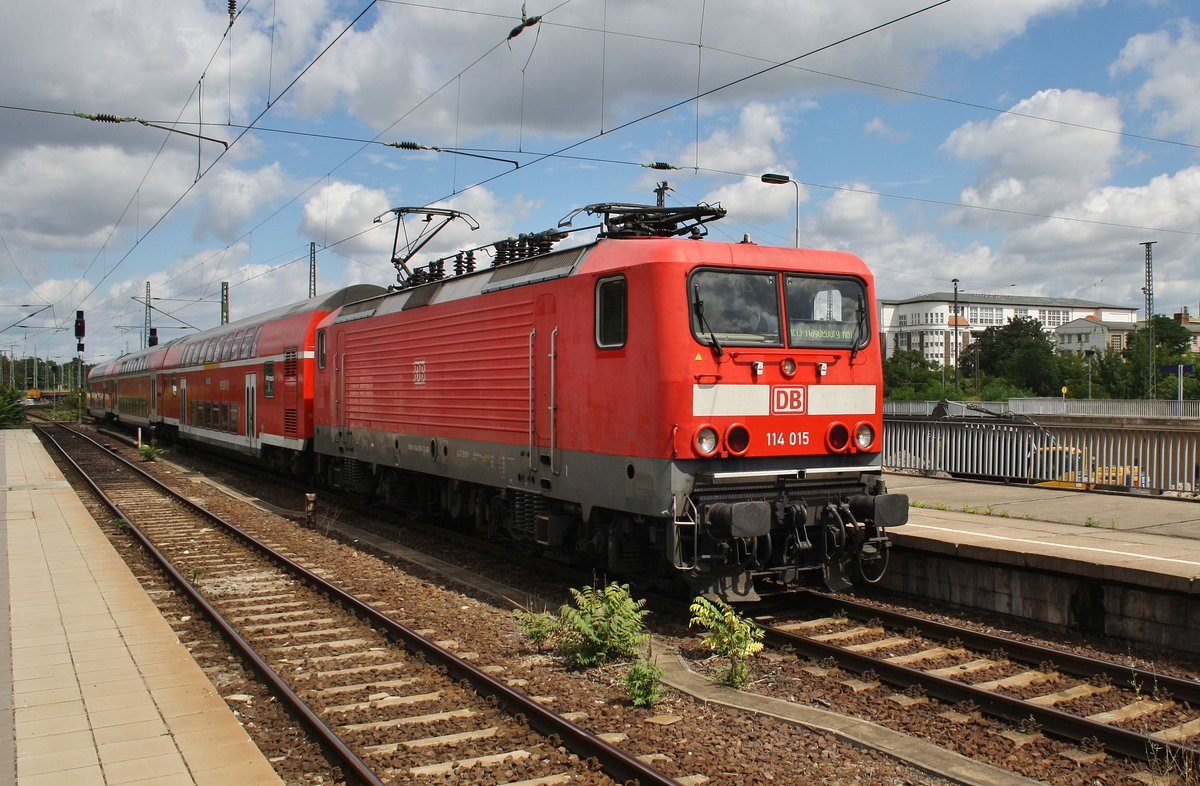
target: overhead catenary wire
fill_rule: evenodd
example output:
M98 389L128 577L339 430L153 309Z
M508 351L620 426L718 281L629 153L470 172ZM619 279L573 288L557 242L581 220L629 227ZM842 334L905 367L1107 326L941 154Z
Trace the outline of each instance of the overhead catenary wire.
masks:
M1008 212L1023 215L1036 216L1046 218L1057 218L1065 220L1073 220L1069 218L1060 216L1050 216L1033 213L1023 213L1019 211L1005 211L1005 210L974 205L968 205L952 202L918 198L895 194L890 194L882 192L877 192L860 189L847 188L839 186L832 186L816 183L803 183L806 185L817 188L829 188L852 191L858 191L864 193L869 193L896 199L910 199L922 202L927 202L933 204L949 205L976 210L995 210L999 212ZM601 159L592 157L576 156L571 156L564 152L553 153L541 154L547 157L572 158L577 158L580 160L594 160L599 161L604 159ZM398 5L404 5L416 7L435 8L439 8L441 7L417 3L409 3L395 2L395 0L381 0L381 2L392 2ZM255 131L265 131L269 130L259 127L254 127L258 119L256 119L250 126L246 126L242 134L238 136L238 139L251 129ZM610 129L604 133L610 133L614 130L618 130L640 120L654 115L648 115L620 126L616 129ZM454 149L454 150L443 148L437 150L440 152L452 152L460 154L467 154L467 150ZM1107 224L1115 226L1127 226L1129 225L1113 224L1109 222L1093 221L1085 219L1081 219L1086 223ZM561 150L565 151L572 149L596 137L591 137ZM696 164L693 168L697 171L706 172L715 172L715 170L708 170L699 166L699 161L697 160ZM513 168L519 168L522 166L527 166L538 162L535 160L522 165L523 164L515 164ZM305 190L296 196L289 204L294 203L295 199L299 199L308 190ZM328 243L329 246L335 245L342 241L334 241L334 243ZM700 91L697 89L697 103L700 96ZM633 164L636 162L615 162L618 163ZM114 266L113 270L120 265L120 261ZM375 140L370 140L367 144L374 142L379 143ZM461 79L462 72L460 72L457 78ZM714 91L709 91L703 94L707 95ZM444 10L459 10L457 9L441 9ZM670 107L659 112L661 112L674 107ZM106 276L112 274L110 270ZM550 24L547 22L543 21L543 24ZM489 15L500 17L501 15ZM787 61L790 63L794 63L794 59L793 61ZM699 73L698 75L698 87L699 85ZM231 123L226 125L233 127ZM120 260L124 262L124 257ZM480 14L484 16L489 14ZM271 215L277 215L277 212ZM489 180L496 179L494 178L490 178ZM758 73L766 73L764 71ZM209 127L213 127L211 123ZM320 135L312 135L316 137ZM352 140L356 142L360 140ZM213 162L214 166L217 162ZM260 222L257 226L261 226ZM455 193L458 193L457 188ZM262 114L258 117L261 118Z

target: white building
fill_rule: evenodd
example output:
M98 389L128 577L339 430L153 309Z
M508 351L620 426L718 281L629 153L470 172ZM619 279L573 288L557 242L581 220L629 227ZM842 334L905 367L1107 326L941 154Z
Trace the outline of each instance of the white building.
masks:
M957 357L966 351L974 337L990 327L1004 325L1016 317L1034 318L1047 330L1054 332L1080 319L1106 326L1103 341L1107 342L1110 336L1125 335L1120 326L1127 325L1130 333L1136 327L1138 309L1071 298L984 294L961 292L947 292L936 292L898 300L880 300L880 322L886 358L898 350L920 351L928 361L944 366L955 366ZM953 316L956 301L958 309L957 320Z
M1102 321L1092 315L1073 320L1054 330L1058 352L1085 353L1089 351L1096 353L1102 353L1109 348L1120 350L1128 346L1134 333L1145 323Z

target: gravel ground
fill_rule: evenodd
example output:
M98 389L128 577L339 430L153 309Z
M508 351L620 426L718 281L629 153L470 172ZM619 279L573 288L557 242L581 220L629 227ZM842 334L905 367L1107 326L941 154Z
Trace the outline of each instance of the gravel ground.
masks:
M626 663L575 672L549 654L535 651L518 635L509 609L478 593L446 586L445 580L419 569L393 564L231 498L165 461L143 464L154 473L183 484L191 498L320 565L324 576L358 594L366 594L395 610L392 615L471 656L477 664L498 666L505 680L529 694L543 698L558 711L587 713L578 723L595 732L628 734L620 745L639 754L656 755L655 765L676 777L704 774L711 784L827 783L832 784L935 784L947 782L873 751L861 749L833 737L764 718L702 704L672 691L651 710L633 707L621 682ZM939 715L948 708L931 701L904 707L886 698L887 689L855 692L840 683L847 675L818 677L803 669L813 663L788 657L759 658L749 690L869 719L1032 778L1055 784L1136 784L1133 766L1110 759L1083 766L1059 755L1067 746L1043 738L1020 748L998 734L1004 727L968 713L966 721L953 721ZM340 783L338 773L315 765L296 726L199 626L183 619L195 616L176 601L163 610L288 784ZM555 607L566 600L563 587L544 577L522 576L509 563L480 554L464 555L415 527L397 526L399 541L520 587L536 608ZM201 458L185 454L168 457L193 464L250 494L289 510L303 507L301 492L224 469ZM675 643L698 671L711 672L721 666L680 622L654 620L655 634ZM317 520L317 530L357 516L321 508ZM1187 671L1188 665L1169 664L1171 670Z

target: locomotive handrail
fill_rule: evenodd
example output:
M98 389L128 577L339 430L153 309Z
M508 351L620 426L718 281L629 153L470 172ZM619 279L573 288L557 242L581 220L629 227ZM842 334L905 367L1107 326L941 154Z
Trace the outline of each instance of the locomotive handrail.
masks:
M550 427L550 448L551 472L555 475L559 474L556 462L557 434L557 400L556 396L557 380L556 374L557 370L557 355L556 351L559 329L556 325L551 334L550 351L549 355L550 361L550 399L549 403Z
M534 357L535 349L534 344L537 328L530 330L529 339L529 349L528 410L529 469L531 473L535 470L534 449L535 414L534 389Z

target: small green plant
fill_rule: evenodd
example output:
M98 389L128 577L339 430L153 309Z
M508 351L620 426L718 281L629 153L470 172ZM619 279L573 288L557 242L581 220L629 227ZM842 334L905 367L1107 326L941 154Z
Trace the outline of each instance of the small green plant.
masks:
M208 575L209 571L207 568L201 567L193 567L190 572L191 577L194 581L199 580Z
M138 452L142 461L147 462L151 462L156 460L158 456L163 455L166 451L163 449L146 444L138 446Z
M690 607L691 618L690 625L706 628L708 632L704 637L705 642L713 653L729 659L729 666L720 680L729 687L740 688L749 680L749 659L762 650L764 631L758 625L742 616L728 604L719 599L712 601L697 595Z
M524 638L533 646L540 651L551 638L557 629L558 625L557 621L547 612L534 612L518 609L513 614L519 630Z
M645 624L645 600L635 600L631 597L629 584L607 584L601 591L591 587L570 590L575 606L565 605L560 608L558 628L552 635L556 651L573 667L591 667L614 660L634 656L648 640Z
M651 660L648 652L646 658L640 659L631 664L623 678L623 682L630 695L632 702L635 706L650 708L663 697L664 689L661 680L664 671L656 662Z
M1088 516L1085 521L1085 526L1090 528L1094 528L1100 526L1100 522L1092 516Z

